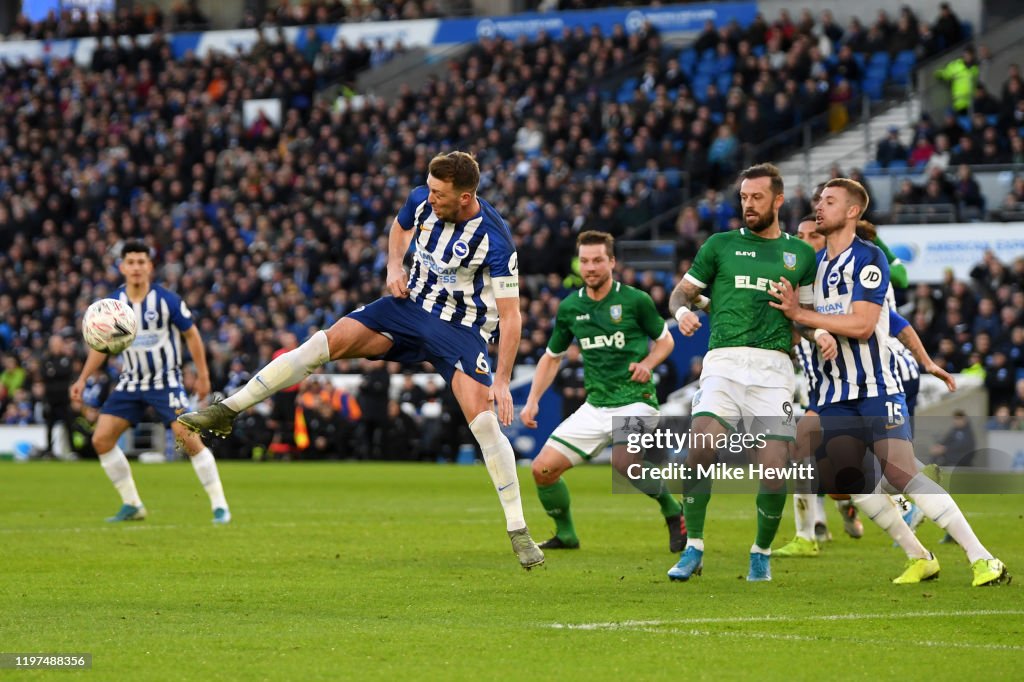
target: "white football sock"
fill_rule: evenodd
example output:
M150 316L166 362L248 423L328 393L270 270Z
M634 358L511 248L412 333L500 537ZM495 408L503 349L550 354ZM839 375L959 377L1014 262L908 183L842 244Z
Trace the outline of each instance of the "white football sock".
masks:
M949 494L933 481L919 473L912 478L903 492L909 495L927 517L950 534L965 551L970 562L980 559L990 559L994 556L982 545L956 503Z
M320 330L298 347L277 357L256 373L244 387L223 401L224 405L236 412L240 412L260 402L277 392L297 383L331 360L326 332Z
M771 549L769 548L765 549L760 547L754 543L750 549L750 553L756 553L768 556L772 555L771 554Z
M469 423L469 427L480 446L487 469L498 493L501 504L505 514L508 531L518 530L526 527L522 506L514 451L508 439L501 430L497 417L493 411L483 411Z
M827 526L827 519L825 507L825 497L823 496L815 495L814 518L814 523L820 523Z
M132 476L130 465L124 453L119 446L115 445L113 449L106 453L97 456L105 472L122 498L123 503L137 507L143 507Z
M852 500L859 510L867 516L886 532L906 553L908 558L915 559L921 558L926 559L931 557L931 553L927 550L903 520L899 509L889 496L881 493L852 495Z
M209 496L212 509L228 508L215 459L211 452L207 447L191 458L191 462L199 480Z
M688 538L686 546L688 547L692 547L699 551L704 552L704 542L703 538Z
M795 493L793 497L796 532L796 536L811 541L815 540L814 528L816 515L816 495L807 493Z

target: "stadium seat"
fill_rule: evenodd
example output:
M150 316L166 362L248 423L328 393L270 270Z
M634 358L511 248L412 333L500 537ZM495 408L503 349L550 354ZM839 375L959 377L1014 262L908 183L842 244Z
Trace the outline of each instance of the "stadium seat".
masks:
M696 76L704 75L710 77L715 77L718 73L717 61L702 61L696 65Z
M864 174L867 176L876 176L884 174L882 167L876 159L869 159L866 163L863 169Z
M732 54L722 56L718 56L715 61L717 73L720 75L726 74L731 76L736 60Z
M698 56L695 48L691 47L681 51L679 55L679 61L681 69L689 76L693 75L698 60Z
M871 55L868 61L869 70L872 67L881 67L888 69L890 62L890 55L886 52L878 52Z
M732 84L733 79L733 75L730 71L729 73L722 73L717 76L716 83L719 90L723 94L728 91Z
M864 92L872 101L880 101L883 97L884 79L868 79L866 77L862 85Z

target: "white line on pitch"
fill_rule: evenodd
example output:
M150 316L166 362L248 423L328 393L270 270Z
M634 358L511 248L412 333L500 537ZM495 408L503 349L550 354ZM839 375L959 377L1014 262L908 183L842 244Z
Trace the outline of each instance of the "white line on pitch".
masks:
M947 648L1024 651L1024 646L1011 645L920 640L895 641L890 639L853 638L845 637L812 636L791 634L751 632L715 631L693 629L638 627L631 631L659 634L717 637L729 637L745 639L780 640L808 642L845 642L861 645L879 645L887 647L898 646L917 646Z
M674 620L630 620L618 622L581 623L577 624L553 623L547 627L558 629L587 630L623 630L697 624L775 622L839 621L872 620L888 619L937 618L973 616L991 616L1024 615L1024 610L978 610L972 611L916 612L877 614L864 614L860 613L798 616L752 616L691 618Z

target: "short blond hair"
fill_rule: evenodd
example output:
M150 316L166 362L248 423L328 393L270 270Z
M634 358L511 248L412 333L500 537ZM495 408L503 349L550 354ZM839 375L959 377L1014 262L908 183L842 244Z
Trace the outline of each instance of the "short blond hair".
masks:
M846 191L852 203L860 207L860 211L858 215L858 220L863 216L869 204L869 198L866 190L860 182L849 178L835 178L828 181L823 188L840 187Z

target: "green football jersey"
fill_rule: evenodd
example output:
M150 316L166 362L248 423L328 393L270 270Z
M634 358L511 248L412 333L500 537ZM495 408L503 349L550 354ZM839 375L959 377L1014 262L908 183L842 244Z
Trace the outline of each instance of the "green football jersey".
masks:
M752 347L789 353L792 343L792 325L782 312L768 305L775 300L768 292L768 282L778 282L782 276L796 287L813 287L817 266L814 248L785 232L778 239L765 239L742 227L741 229L712 235L699 250L685 278L702 289L711 300L711 329L709 349L728 347Z
M667 328L648 293L614 281L611 290L601 301L595 301L587 295L585 287L573 292L560 303L548 348L550 352L557 354L565 352L574 337L578 339L584 361L584 383L589 404L599 407L618 407L639 402L658 407L653 379L643 384L631 380L630 363L642 361L649 354L649 340L660 338Z

